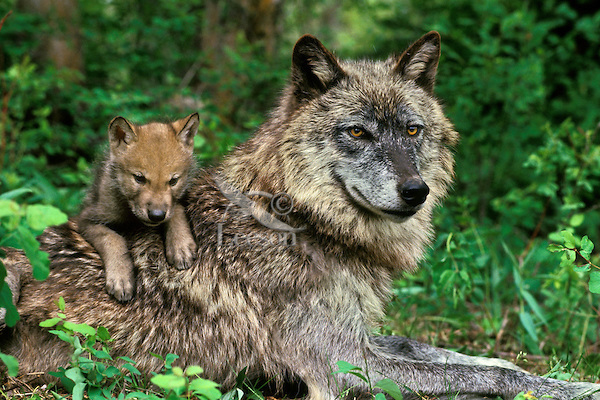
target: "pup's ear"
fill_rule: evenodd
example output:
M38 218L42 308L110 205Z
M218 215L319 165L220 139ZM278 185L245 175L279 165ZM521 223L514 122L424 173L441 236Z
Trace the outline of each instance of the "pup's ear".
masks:
M175 123L175 126L180 125L179 123L184 124L177 135L178 140L186 147L193 148L194 140L194 136L197 134L199 126L199 113L193 113L187 117Z
M439 33L435 31L431 31L423 36L409 47L398 59L394 70L398 73L402 75L404 79L414 81L427 92L432 94L440 55L440 46L441 38Z
M123 117L117 116L111 121L109 125L108 130L109 141L111 148L116 148L122 143L128 145L137 140L137 136L132 125Z
M320 41L313 36L309 35L305 35L298 40L293 50L291 75L296 97L299 101L312 99L325 92L347 74L342 69L334 55L326 49Z

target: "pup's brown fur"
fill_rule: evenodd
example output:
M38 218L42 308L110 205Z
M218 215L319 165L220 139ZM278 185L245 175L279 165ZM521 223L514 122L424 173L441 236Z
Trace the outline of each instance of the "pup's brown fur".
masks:
M198 129L199 117L196 113L172 123L151 123L144 125L135 125L120 117L113 118L108 129L109 149L97 172L81 213L77 219L81 234L94 246L102 258L106 272L106 290L120 301L130 300L134 292L134 270L125 238L119 233L141 223L152 227L164 224L166 257L169 263L179 269L186 269L192 265L197 247L190 229L181 200L185 194L194 171L193 139Z
M265 377L280 385L288 379L304 381L311 399L331 399L346 395L367 397L371 388L351 374L330 374L339 359L361 366L373 382L387 376L398 383L406 399L438 398L479 399L500 396L509 400L521 391L531 391L540 398L544 393L565 400L599 388L593 385L561 382L529 375L506 361L460 355L395 336L371 337L370 331L383 314L394 273L415 269L432 234L431 212L446 192L454 171L451 148L459 139L432 92L440 51L440 35L431 31L401 55L382 62L345 62L337 60L314 36L300 38L293 52L292 80L272 116L248 142L238 148L215 171L205 171L192 186L187 210L199 248L197 262L188 270L170 270L160 235L145 228L127 235L132 258L138 270L137 296L127 304L114 301L103 289L102 259L79 233L75 221L48 231L41 239L53 262L50 276L45 282L33 282L26 259L17 252L10 252L6 261L11 275L22 276L22 290L18 308L23 320L1 340L1 351L18 357L23 372L54 370L70 361L67 346L37 325L56 313L52 302L63 295L69 320L107 328L114 338L113 354L133 357L144 372L159 370L161 362L149 354L179 354L181 364L201 364L207 377L220 382L225 390L234 386L237 372L245 368L248 377Z

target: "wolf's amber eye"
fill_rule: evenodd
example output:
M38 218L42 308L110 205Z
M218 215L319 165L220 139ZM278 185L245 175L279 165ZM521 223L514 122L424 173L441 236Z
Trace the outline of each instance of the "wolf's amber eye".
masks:
M356 138L357 138L361 137L365 135L365 131L363 129L359 128L350 128L349 131L350 135Z
M140 173L135 173L137 174L133 174L134 179L136 183L141 184L142 184L146 183L146 179L144 175Z
M169 185L171 186L175 186L178 183L179 179L179 177L178 176L174 176L176 177L172 177L169 181Z
M410 135L413 136L418 133L419 133L420 129L420 127L415 125L414 125L407 127L407 128L406 132Z

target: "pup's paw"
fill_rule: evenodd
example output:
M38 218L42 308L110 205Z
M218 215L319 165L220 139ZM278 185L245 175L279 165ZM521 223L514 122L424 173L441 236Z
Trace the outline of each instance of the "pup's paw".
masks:
M135 287L134 286L135 279L132 273L122 273L117 274L107 274L106 283L106 289L109 294L115 297L118 301L125 302L131 300L133 296Z
M166 241L166 254L169 264L180 270L187 269L191 267L195 259L197 250L197 246L190 232L189 231L182 234L181 232L179 235L171 234L167 234Z

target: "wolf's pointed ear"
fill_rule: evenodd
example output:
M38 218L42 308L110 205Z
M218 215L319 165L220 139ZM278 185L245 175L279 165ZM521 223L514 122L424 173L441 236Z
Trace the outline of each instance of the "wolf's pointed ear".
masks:
M193 148L194 142L194 136L197 134L199 126L199 113L193 113L187 117L177 122L184 121L185 125L181 129L177 135L178 140L186 147Z
M432 94L440 55L440 46L441 38L439 33L435 31L431 31L423 36L409 47L398 59L397 63L394 70L408 80L414 80L417 84L428 92Z
M117 116L110 122L108 130L109 142L111 147L118 147L121 142L125 143L126 146L137 140L137 136L135 132L132 125L123 117Z
M298 100L310 100L325 92L347 74L340 67L335 56L325 48L321 42L313 36L309 35L305 35L298 40L293 50L292 63L292 83L295 88L295 95Z

